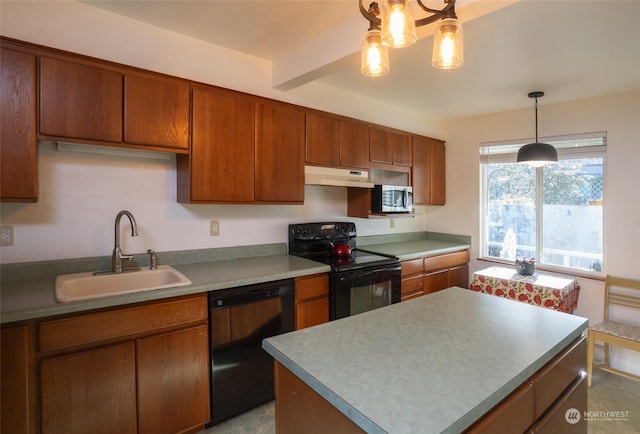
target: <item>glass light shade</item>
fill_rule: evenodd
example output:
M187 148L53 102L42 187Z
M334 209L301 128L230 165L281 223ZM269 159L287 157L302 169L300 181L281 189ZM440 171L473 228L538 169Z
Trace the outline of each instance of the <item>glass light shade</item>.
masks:
M433 66L440 69L453 69L462 66L464 62L463 48L463 31L462 26L456 18L446 18L441 21L434 35L434 42L432 62Z
M557 150L550 144L536 142L522 146L518 151L517 158L517 163L525 163L533 167L540 167L549 164L554 164L558 162Z
M389 70L388 48L382 44L381 30L374 29L368 31L365 35L363 39L361 55L361 70L362 74L373 77L385 75Z
M417 34L410 0L383 0L380 17L381 19L382 44L395 48L408 47L417 41Z

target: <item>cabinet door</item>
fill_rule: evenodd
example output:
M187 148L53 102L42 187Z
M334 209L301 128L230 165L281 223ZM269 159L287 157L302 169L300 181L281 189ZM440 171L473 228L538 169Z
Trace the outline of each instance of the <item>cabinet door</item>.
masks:
M370 161L388 164L393 164L407 166L411 166L412 159L411 154L411 137L407 134L375 128L371 127L369 132L370 136Z
M434 139L430 139L422 137L412 136L412 143L413 158L412 175L413 197L414 204L439 205L444 205L445 201L445 147L443 142Z
M329 320L329 301L328 297L329 289L328 274L322 274L313 276L296 278L295 287L296 311L296 329L300 329L328 322Z
M455 286L465 288L469 288L469 272L468 263L460 266L449 269L448 274L448 287Z
M448 278L448 271L447 269L429 273L425 273L424 278L424 293L427 294L441 290L449 287Z
M124 93L125 97L124 114L124 141L132 144L147 145L187 150L189 146L189 84L185 81L156 78L127 74L124 79Z
M317 299L303 302L296 304L296 330L301 329L328 322L329 318L329 301L327 297Z
M123 109L123 75L119 72L50 57L42 56L40 60L40 135L120 143L123 139L122 129Z
M209 358L207 325L200 326L137 340L136 347L138 391L139 434L175 433L189 431L204 426L209 420Z
M189 164L184 173L178 173L178 191L191 191L178 199L182 201L205 202L252 202L254 198L254 172L255 120L254 116L255 106L254 100L235 93L195 88L193 92L193 141ZM180 166L178 172L183 170ZM187 157L177 156L182 159Z
M370 146L370 161L375 162L389 164L393 164L393 151L391 142L388 139L388 132L377 128L371 127L369 132Z
M392 144L393 154L393 164L407 166L412 166L411 136L407 134L395 133L390 133L390 139Z
M340 165L346 167L365 168L369 168L369 128L367 124L349 120L340 120Z
M35 400L35 359L33 351L33 340L30 328L25 325L2 328L0 338L0 353L1 357L0 372L1 403L0 424L0 432L6 433L25 434L36 433Z
M313 113L306 113L306 149L305 162L327 166L340 166L340 122L338 119Z
M75 433L82 434L91 432L108 433L136 433L136 391L134 343L129 342L42 360L40 367L40 392L41 430L42 434L55 433Z
M265 202L285 202L302 203L304 199L304 155L305 115L301 110L283 104L258 102L256 109L256 135L255 200Z
M2 157L0 161L0 200L4 202L37 202L37 152L36 129L36 55L3 47L1 48L0 77L0 153Z

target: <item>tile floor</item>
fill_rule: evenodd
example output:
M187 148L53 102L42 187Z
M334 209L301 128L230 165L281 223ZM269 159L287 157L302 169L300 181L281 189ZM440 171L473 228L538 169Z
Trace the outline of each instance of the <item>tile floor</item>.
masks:
M640 382L594 369L592 385L588 392L588 409L591 418L588 423L588 434L640 434ZM202 432L199 434L275 434L274 417L274 406L272 401L257 408ZM608 417L602 412L619 412L621 418L617 419Z

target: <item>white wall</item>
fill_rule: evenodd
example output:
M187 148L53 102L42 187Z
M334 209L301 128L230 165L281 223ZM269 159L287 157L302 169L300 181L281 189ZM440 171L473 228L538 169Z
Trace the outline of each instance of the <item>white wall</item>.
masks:
M14 224L15 247L1 247L1 263L29 262L43 260L110 255L114 245L114 218L121 209L130 209L137 221L140 237L132 238L125 232L129 225L127 218L122 220L121 242L125 252L143 252L150 248L161 251L207 248L286 242L288 224L308 221L355 220L360 235L424 230L423 220L419 218L395 219L395 229L389 229L389 219L376 220L354 219L346 217L346 187L306 186L304 205L193 205L176 203L176 186L175 155L166 161L71 152L58 152L53 143L42 142L39 149L39 201L35 204L2 204L1 213L2 224ZM211 219L220 220L220 236L209 236L209 223Z
M637 257L637 248L640 244L640 189L638 183L640 172L640 92L607 96L568 103L547 106L541 101L539 107L539 136L551 136L601 131L607 131L607 151L604 208L604 271L609 274L640 279L640 270ZM479 143L533 137L535 133L532 109L506 112L446 122L444 128L447 145L447 206L440 208L427 209L426 224L429 230L468 234L472 236L471 262L470 267L473 272L486 267L491 263L477 260L479 253L479 199L480 195L478 153ZM581 290L577 314L588 318L593 325L603 319L603 295L604 283L600 280L578 278ZM620 366L640 373L640 359L637 354L625 353L625 358L619 359ZM640 319L627 314L627 320L640 324Z

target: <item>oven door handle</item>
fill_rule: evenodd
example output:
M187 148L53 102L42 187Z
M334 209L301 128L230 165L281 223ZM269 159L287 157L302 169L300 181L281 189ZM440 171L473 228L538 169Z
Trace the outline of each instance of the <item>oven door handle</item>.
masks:
M358 278L370 276L376 274L383 272L387 272L400 271L400 268L378 268L376 269L362 272L354 271L350 272L346 275L340 276L340 281L349 280L353 280L354 278Z

